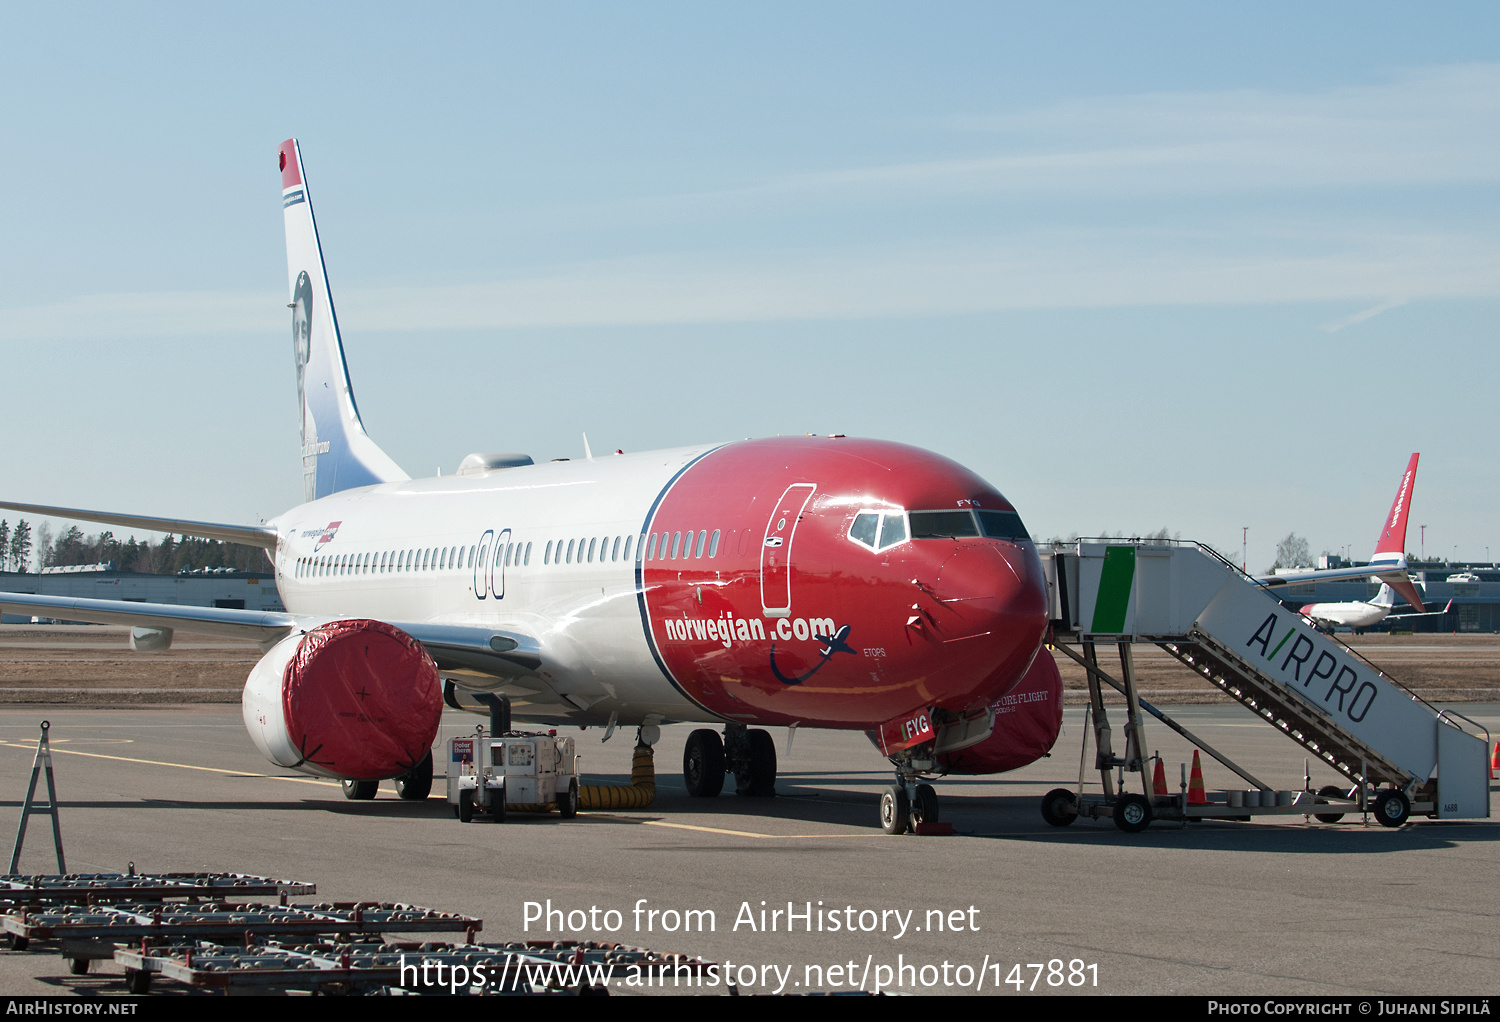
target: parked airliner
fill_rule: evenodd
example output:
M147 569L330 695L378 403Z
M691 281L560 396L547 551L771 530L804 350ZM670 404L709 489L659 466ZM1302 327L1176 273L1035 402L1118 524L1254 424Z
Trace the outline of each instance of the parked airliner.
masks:
M1420 454L1414 452L1410 457L1389 512L1384 520L1372 558L1368 564L1326 569L1306 569L1282 570L1275 574L1256 578L1263 585L1271 588L1319 581L1350 580L1368 578L1387 584L1419 611L1425 610L1420 593L1408 574L1408 561L1405 550L1405 541L1412 497Z
M392 777L402 798L426 798L434 772L430 751L444 704L481 713L505 702L517 719L554 725L635 726L648 743L661 722L703 722L688 740L683 769L691 795L717 796L728 772L744 795L773 795L777 755L766 725L864 730L895 766L896 782L881 799L881 824L899 834L911 818L936 821L938 800L924 776L1012 769L1047 753L1061 723L1061 677L1043 642L1047 619L1042 564L1014 506L988 482L944 457L900 444L841 436L768 438L537 464L524 454L471 454L453 475L413 480L368 437L354 399L298 143L279 146L294 357L299 395L305 501L262 526L240 526L3 502L0 507L261 546L272 562L285 614L0 594L0 605L36 615L131 625L135 648L165 648L175 630L256 638L266 653L247 679L241 707L255 745L279 766L343 780L348 797L372 797L378 780ZM1046 693L1040 698L1000 702L1017 690Z
M1298 611L1321 629L1331 632L1338 627L1346 627L1357 630L1368 628L1387 620L1399 620L1418 617L1441 616L1451 611L1452 601L1441 611L1405 614L1393 614L1396 594L1389 585L1382 583L1375 598L1369 601L1327 602L1303 605Z

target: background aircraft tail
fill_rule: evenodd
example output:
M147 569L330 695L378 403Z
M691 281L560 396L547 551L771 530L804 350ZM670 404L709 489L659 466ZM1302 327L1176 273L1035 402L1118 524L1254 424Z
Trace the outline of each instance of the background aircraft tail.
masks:
M1385 568L1376 576L1402 596L1419 611L1424 610L1419 591L1408 577L1405 545L1410 505L1419 457L1419 453L1412 453L1391 508L1385 520L1370 564L1370 568Z
M351 488L410 478L365 434L352 391L297 140L289 139L280 145L279 160L281 171L294 353L296 362L301 422L304 498L309 501Z

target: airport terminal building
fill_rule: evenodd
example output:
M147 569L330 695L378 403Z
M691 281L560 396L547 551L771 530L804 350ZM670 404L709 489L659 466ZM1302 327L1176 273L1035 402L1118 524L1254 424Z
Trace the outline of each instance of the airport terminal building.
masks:
M47 570L40 574L0 572L0 591L68 598L87 598L178 605L273 611L284 611L273 574L210 569L175 575L142 574L116 571L106 564ZM25 623L34 620L28 616L3 614L0 624Z

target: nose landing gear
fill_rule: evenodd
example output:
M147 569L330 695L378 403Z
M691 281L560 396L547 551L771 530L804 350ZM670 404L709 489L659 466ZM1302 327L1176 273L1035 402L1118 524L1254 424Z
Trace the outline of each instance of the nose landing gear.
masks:
M896 782L882 792L879 807L879 815L882 829L889 834L902 834L910 830L916 833L951 833L951 824L939 831L940 812L938 796L933 786L926 782L913 784L920 775L906 763L897 763Z

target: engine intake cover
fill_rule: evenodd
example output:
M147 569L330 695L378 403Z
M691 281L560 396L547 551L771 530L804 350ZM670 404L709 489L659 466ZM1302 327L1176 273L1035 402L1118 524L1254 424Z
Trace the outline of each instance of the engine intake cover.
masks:
M334 622L282 640L251 671L242 702L245 723L256 745L273 763L307 773L339 778L376 779L400 775L426 756L435 737L442 710L441 689L437 667L420 643L394 626L374 620L356 619Z

